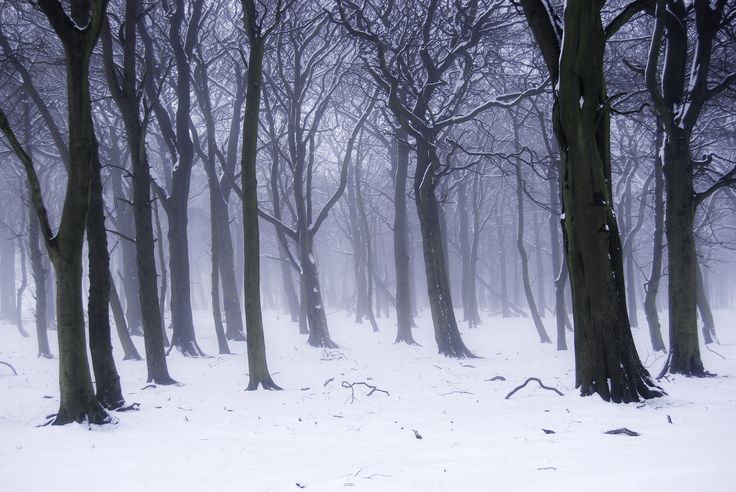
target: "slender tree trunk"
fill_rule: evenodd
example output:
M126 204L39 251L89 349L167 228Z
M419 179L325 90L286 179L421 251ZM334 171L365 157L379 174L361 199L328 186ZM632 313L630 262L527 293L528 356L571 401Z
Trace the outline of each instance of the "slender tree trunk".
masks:
M498 260L499 262L499 278L502 314L502 318L509 318L510 316L508 293L507 272L506 249L506 237L504 223L504 218L502 213L503 209L501 208L497 217L498 240L499 250Z
M142 360L131 338L126 319L114 281L110 275L110 308L113 314L116 327L116 331L122 347L124 355L123 360L134 360L138 361Z
M516 184L517 206L517 250L518 248L524 290L528 306L537 331L541 343L552 343L546 331L542 320L537 309L531 286L528 264L528 255L524 243L524 227L525 222L524 211L524 200L523 183L521 167L521 163L517 158L516 163ZM515 126L515 133L518 141L518 130Z
M158 262L161 267L159 297L159 315L161 322L161 330L164 347L170 347L170 342L166 331L165 314L165 308L168 289L168 274L165 257L164 246L164 237L162 229L159 210L157 206L153 205L153 215L155 219L157 251L158 253Z
M166 279L165 264L163 260L163 242L157 209L151 198L151 177L145 141L144 127L139 111L138 79L136 69L137 54L136 49L136 31L140 10L137 0L125 0L124 42L123 49L124 56L122 78L118 78L113 61L112 36L108 28L103 31L102 39L104 68L110 90L123 118L132 171L132 195L135 239L135 263L138 285L136 289L144 340L148 382L165 385L177 383L169 374L164 349L168 343L163 316ZM160 298L157 291L158 285L152 215L155 209L158 232L158 245L161 256L163 294Z
M396 155L395 160L394 185L394 225L393 234L394 260L396 276L396 294L397 332L395 343L403 342L412 345L416 344L412 332L413 318L411 294L412 288L410 269L408 218L406 200L406 187L408 175L409 159L409 145L407 140L408 136L406 130L400 129L396 131L395 142Z
M35 313L36 330L38 345L38 356L49 359L53 357L50 349L47 331L47 274L42 253L39 245L40 239L40 229L37 216L34 210L32 210L31 193L30 189L28 190L29 198L29 232L28 237L31 268L34 277L35 295Z
M26 261L26 248L23 240L20 236L17 238L17 242L20 258L21 283L17 290L16 299L16 325L21 335L25 338L30 337L24 326L22 317L23 313L23 296L28 284Z
M705 287L705 283L701 265L698 263L697 270L697 302L702 322L703 322L702 331L704 342L707 344L713 343L715 335L715 323Z
M256 23L257 11L253 0L243 0L244 20L250 44L246 98L243 124L242 169L244 258L245 262L244 281L245 316L246 320L249 379L247 390L256 390L260 384L266 390L280 390L273 380L268 369L260 297L260 260L256 165L260 104L261 95L263 54L265 40L257 31Z
M654 220L652 261L649 279L645 287L644 309L648 325L651 344L654 351L666 351L662 336L656 300L658 295L662 271L662 259L664 224L664 182L660 150L662 144L663 134L661 123L657 120L656 140L655 144L656 154L654 165L655 180L654 197Z

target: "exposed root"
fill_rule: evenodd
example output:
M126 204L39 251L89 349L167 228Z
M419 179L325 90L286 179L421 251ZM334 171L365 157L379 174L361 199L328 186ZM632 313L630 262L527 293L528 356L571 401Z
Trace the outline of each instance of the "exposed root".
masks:
M17 376L18 374L14 367L9 363L2 361L0 361L0 364L7 366L13 371L13 374Z
M523 388L529 383L533 381L538 383L541 388L547 390L552 391L556 393L560 396L564 396L564 394L557 389L552 387L547 386L538 378L534 377L530 377L525 380L525 382L515 388L509 393L506 395L505 399L508 399L514 394L518 391Z

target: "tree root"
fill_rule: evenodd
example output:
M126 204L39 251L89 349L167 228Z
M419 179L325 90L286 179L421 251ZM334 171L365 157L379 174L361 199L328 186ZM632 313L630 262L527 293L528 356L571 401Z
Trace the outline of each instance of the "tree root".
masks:
M506 395L505 399L508 399L514 394L518 391L523 388L529 383L533 381L537 382L541 388L547 390L552 391L556 393L560 396L564 396L564 394L557 389L552 387L547 386L538 378L534 377L526 378L526 381L512 390L511 392Z
M2 361L0 361L0 364L8 366L13 372L13 374L17 376L18 374L14 367L9 363Z

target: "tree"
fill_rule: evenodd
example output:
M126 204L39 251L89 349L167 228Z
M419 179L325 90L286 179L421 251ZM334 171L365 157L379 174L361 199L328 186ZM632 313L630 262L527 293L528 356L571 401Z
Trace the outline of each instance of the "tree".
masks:
M176 383L169 375L164 350L164 328L160 310L157 284L152 217L151 178L145 140L149 111L145 112L142 119L140 111L141 102L138 88L136 20L141 13L135 0L125 0L125 23L121 26L123 30L122 47L123 51L122 70L114 63L111 29L108 23L102 33L103 63L109 89L123 119L133 173L133 209L135 221L135 243L138 289L142 318L147 368L147 381L165 385Z
M713 168L713 156L706 156L701 163L693 159L691 148L694 130L702 113L710 102L736 81L736 72L728 72L720 77L714 75L712 58L719 34L736 12L732 4L730 14L724 15L726 0L694 0L690 5L681 0L658 0L656 8L654 29L645 73L646 85L651 97L656 115L664 133L660 149L664 174L666 211L665 228L669 264L668 279L670 353L664 371L702 377L710 374L704 369L700 353L697 325L697 304L698 266L694 230L694 221L699 204L720 189L736 184L736 166L714 178L705 171L709 165ZM701 191L695 191L697 174L708 176L707 187ZM662 44L665 50L664 58L660 64Z
M256 390L260 384L266 390L277 390L281 389L273 380L269 372L267 363L260 298L260 256L256 167L261 92L264 49L266 38L279 26L284 10L279 0L272 13L273 20L271 26L265 27L264 22L268 14L265 10L259 13L254 0L242 0L243 20L249 44L248 74L243 127L242 161L242 184L244 255L245 261L244 284L245 309L249 374L249 382L247 390Z
M582 396L598 394L606 401L627 402L660 396L664 392L657 387L639 359L632 336L627 312L621 243L613 207L610 143L610 112L603 67L606 40L627 20L642 9L649 2L637 0L626 6L604 30L601 15L602 1L567 0L564 7L564 18L560 19L548 0L520 0L522 8L555 87L553 117L553 125L561 156L563 216L563 232L570 276L575 330L576 387L580 388Z
M38 4L65 48L67 71L68 113L70 164L63 210L58 232L54 234L50 225L39 182L33 163L15 136L4 113L0 112L0 127L23 165L27 175L34 205L49 254L56 272L61 406L53 422L57 425L86 421L97 424L109 423L112 419L94 393L85 346L85 325L82 290L82 250L92 183L92 174L98 172L99 160L92 116L92 107L89 89L89 62L104 20L107 4L106 0L76 0L71 3L71 15L67 14L58 0L40 0Z

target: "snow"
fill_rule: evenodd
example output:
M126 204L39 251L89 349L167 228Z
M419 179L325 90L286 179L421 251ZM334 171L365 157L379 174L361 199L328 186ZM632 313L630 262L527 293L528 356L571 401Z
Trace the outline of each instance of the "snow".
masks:
M704 363L720 377L705 379L674 377L662 382L669 396L642 404L619 405L606 403L596 397L580 398L574 388L573 351L557 352L553 344L540 345L531 319L503 319L483 314L483 324L474 330L463 329L464 340L481 359L455 360L437 355L428 314L421 316L414 334L421 347L394 345L394 320L378 319L382 332L373 334L369 324L355 325L346 313L329 313L330 331L341 349L325 351L307 346L296 325L272 312L264 312L270 369L283 392L245 392L247 367L244 342L230 342L235 355L187 360L174 352L168 358L171 374L185 385L145 389L145 362L117 361L128 403L141 402L140 412L117 413L119 424L100 428L77 425L37 428L58 406L57 360L36 359L35 338L22 339L13 325L0 323L0 360L12 363L20 374L16 376L0 364L0 491L79 490L79 483L104 483L106 491L156 490L227 490L272 491L306 490L333 491L346 489L392 491L584 490L594 484L595 490L728 490L733 479L732 459L736 452L736 425L733 419L736 395L736 327L736 312L716 311L717 326L722 344L712 347L726 360L703 348ZM198 336L203 350L215 355L217 345L208 312L197 312ZM634 330L642 361L656 374L664 360L649 350L647 330ZM531 384L506 401L505 395L531 375L565 393L564 398ZM366 382L388 392L369 395L365 387L355 386L355 402L341 382ZM603 434L623 426L642 434L638 437ZM554 319L546 317L547 330L554 331ZM143 341L136 336L135 343L143 354ZM489 381L499 374L507 380Z

